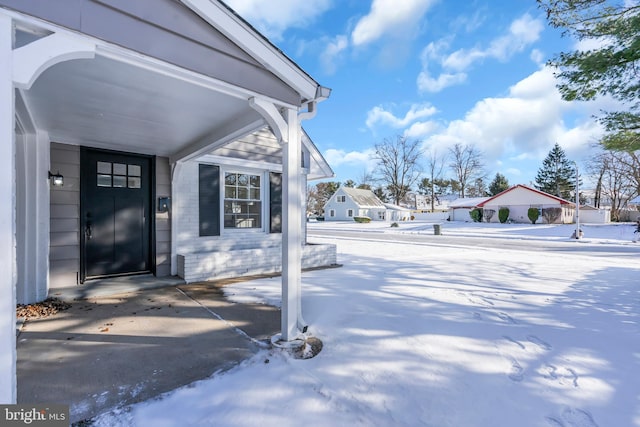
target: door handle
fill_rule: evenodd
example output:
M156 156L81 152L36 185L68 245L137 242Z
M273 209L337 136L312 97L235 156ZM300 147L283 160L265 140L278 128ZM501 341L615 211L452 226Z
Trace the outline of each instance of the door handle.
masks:
M91 229L92 224L91 220L92 216L91 212L87 210L86 214L85 227L84 233L85 233L86 240L91 240L92 236L92 227Z

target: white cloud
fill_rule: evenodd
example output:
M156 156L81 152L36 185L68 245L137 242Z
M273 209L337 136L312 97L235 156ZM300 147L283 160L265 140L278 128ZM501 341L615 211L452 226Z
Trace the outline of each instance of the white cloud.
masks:
M431 116L437 112L437 109L428 103L426 104L413 104L405 115L404 117L397 117L392 113L380 106L376 106L368 112L366 123L367 127L370 128L377 124L389 125L394 128L400 128L405 127L418 120Z
M347 36L342 35L338 35L333 39L328 42L326 47L324 51L320 54L320 60L326 73L331 74L335 73L336 69L336 62L344 51L348 48L348 40Z
M422 70L417 77L417 85L420 92L429 92L433 93L438 92L447 87L463 83L467 78L467 73L442 73L436 79L430 76L427 70Z
M442 61L442 66L447 69L461 71L468 69L474 62L487 58L493 58L501 61L505 61L515 54L521 52L527 47L539 39L540 34L544 28L542 21L537 19L532 18L529 14L525 14L511 23L508 33L495 39L485 48L461 49L452 53Z
M324 152L323 155L326 160L333 168L337 168L341 166L348 166L352 168L363 168L369 171L373 170L378 162L372 158L375 152L373 148L362 151L353 151L347 152L341 149L329 149Z
M376 41L384 35L402 35L408 32L413 32L422 19L427 10L435 3L435 0L373 0L369 14L363 17L357 22L351 35L351 39L354 46L358 46L367 44Z
M517 53L521 52L527 47L539 39L544 26L541 20L532 18L528 13L512 22L507 32L491 41L486 47L476 47L468 49L459 49L447 55L443 53L450 48L451 38L439 40L428 44L421 53L422 69L417 78L417 85L420 92L438 92L447 87L460 84L466 81L467 77L466 71L476 62L489 58L505 61ZM434 73L430 71L435 66L439 66L441 70L437 77L433 77ZM536 58L540 58L540 54L536 54Z
M531 52L530 57L533 62L537 64L542 65L545 61L545 56L543 52L541 50L537 49L533 49Z
M316 0L309 2L294 0L279 0L276 6L273 2L261 0L224 0L228 5L240 15L258 29L261 33L270 38L276 40L280 40L284 31L291 27L303 27L307 25L317 17L325 12L332 7L333 0Z
M413 140L417 140L421 139L427 135L433 134L441 126L436 122L434 121L414 122L409 128L405 130L403 135L408 138Z
M476 145L485 154L487 162L491 163L501 158L510 158L515 161L523 161L527 159L542 159L557 141L567 150L567 154L576 154L587 149L596 138L603 133L601 127L591 119L569 126L562 119L563 115L583 109L582 104L563 101L555 85L556 81L550 68L544 67L511 87L507 96L500 98L486 98L476 103L472 109L468 111L463 119L451 121L442 131L431 135L425 141L426 146L444 151L456 143Z
M522 171L520 169L514 168L507 168L505 172L510 175L516 176L520 176L522 175Z

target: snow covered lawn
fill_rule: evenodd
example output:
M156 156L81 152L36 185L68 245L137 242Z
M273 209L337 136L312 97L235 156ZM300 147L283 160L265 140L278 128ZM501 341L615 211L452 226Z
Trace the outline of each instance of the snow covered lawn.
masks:
M277 351L265 350L231 371L169 393L162 398L103 414L95 424L101 426L428 426L611 427L640 426L640 243L630 243L632 232L618 243L637 246L638 252L591 255L560 248L544 252L521 249L490 249L452 244L440 245L380 242L373 239L324 238L312 240L337 243L340 268L310 272L303 275L303 313L313 335L322 339L325 348L312 360L295 360ZM279 303L280 278L244 282L228 288L230 298ZM610 235L596 238L617 245ZM421 232L405 228L397 232ZM454 230L445 224L445 234Z

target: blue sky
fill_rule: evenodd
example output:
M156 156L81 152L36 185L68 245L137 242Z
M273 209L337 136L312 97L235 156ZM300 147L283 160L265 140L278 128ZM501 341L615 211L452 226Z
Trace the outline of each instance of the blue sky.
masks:
M302 124L336 173L335 180L343 182L348 179L359 182L365 171L371 171L375 165L370 156L376 143L401 135L421 141L427 155L443 156L454 143L473 145L482 152L489 182L498 172L507 177L510 184L530 184L553 145L558 142L570 158L582 166L603 131L592 117L607 106L605 102L569 103L561 100L552 71L545 63L555 54L576 47L575 41L561 37L559 31L548 26L543 13L534 0L476 0L462 1L440 0L227 0L228 4L265 35L320 83L332 89L331 97L319 105L317 117ZM453 176L447 167L443 174Z

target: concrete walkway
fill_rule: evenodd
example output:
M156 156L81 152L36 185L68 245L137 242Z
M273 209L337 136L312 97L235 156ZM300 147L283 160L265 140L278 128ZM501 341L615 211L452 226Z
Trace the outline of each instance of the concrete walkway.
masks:
M47 318L25 321L17 338L18 403L60 403L70 405L71 422L93 417L112 408L146 400L234 366L265 346L269 338L280 330L280 314L278 309L264 305L231 303L224 298L218 284L206 283L130 291L111 295L97 294L86 299L73 301L70 309Z

